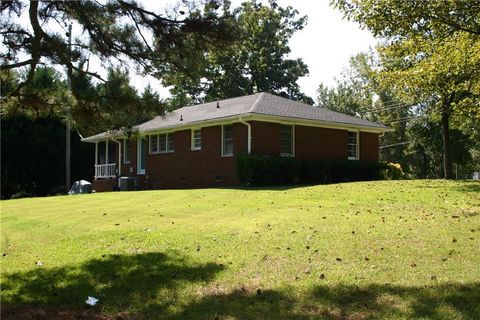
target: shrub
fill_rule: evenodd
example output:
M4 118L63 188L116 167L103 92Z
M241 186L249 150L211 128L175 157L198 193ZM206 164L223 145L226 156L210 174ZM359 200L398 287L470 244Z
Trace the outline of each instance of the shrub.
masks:
M339 161L311 160L301 160L293 158L267 156L265 155L254 155L242 154L237 156L236 161L237 173L241 182L247 185L257 186L298 183L311 184L350 181L357 181L376 180L390 176L393 172L387 164L374 161L353 161L349 160Z
M259 186L263 185L286 184L292 183L297 176L298 178L299 166L296 159L286 158L278 158L262 155L254 155L242 154L236 157L236 163L237 173L241 182L247 185L254 185Z
M403 178L404 174L401 165L397 163L386 163L385 166L384 174L384 178L390 180L398 180Z

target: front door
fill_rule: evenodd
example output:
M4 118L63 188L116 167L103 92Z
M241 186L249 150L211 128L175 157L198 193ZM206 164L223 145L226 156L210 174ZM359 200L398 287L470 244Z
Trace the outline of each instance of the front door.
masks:
M146 137L139 137L137 140L137 174L145 174L145 164L147 148L147 141Z

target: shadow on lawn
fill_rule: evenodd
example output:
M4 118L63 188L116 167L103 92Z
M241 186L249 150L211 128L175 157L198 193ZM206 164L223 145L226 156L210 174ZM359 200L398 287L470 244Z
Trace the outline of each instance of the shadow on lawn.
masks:
M175 302L175 290L195 282L208 282L220 271L225 268L221 265L212 263L202 264L193 264L189 258L178 253L170 255L162 253L145 253L133 255L107 255L101 258L90 260L79 266L55 268L40 268L22 273L7 274L2 277L2 319L15 319L27 309L44 308L70 310L75 313L86 306L85 301L89 295L100 299L100 308L107 310L124 310L132 306L142 309L147 309L159 314L165 313L168 307ZM44 319L64 317L55 313L45 316ZM152 305L155 301L161 301L165 303ZM22 317L29 317L27 312ZM33 318L39 318L36 314Z
M460 183L449 186L448 187L456 190L462 192L480 192L480 183L479 181L471 180L452 180L450 181L461 182L461 185ZM439 180L422 180L424 181L421 181L425 183L416 185L417 188L432 189L430 188L437 189L445 189L446 187L445 185L436 183L428 184L432 181L432 182L445 181L445 180L440 179Z
M348 319L379 319L398 318L447 319L451 318L472 319L480 319L480 283L474 283L469 285L447 284L429 287L409 287L385 285L372 285L361 287L344 285L326 286L315 286L311 292L298 301L281 292L270 290L261 293L237 291L229 294L207 296L203 299L188 306L183 312L167 317L169 319L312 319L327 319L331 320Z
M480 193L480 183L479 181L469 180L463 180L464 184L461 186L460 186L456 188L460 191L467 192L476 192Z
M465 284L446 283L423 287L412 287L374 284L364 286L342 285L316 285L306 292L295 292L294 288L276 290L242 287L233 290L209 283L225 267L213 263L193 264L187 256L179 254L146 253L134 255L113 255L89 261L78 267L67 268L37 269L24 273L5 275L2 280L2 319L159 319L295 319L327 319L331 320L348 319L377 319L398 318L447 319L451 318L480 319L480 282ZM203 286L203 296L193 291L198 297L186 305L182 290L193 283L198 283ZM84 302L88 294L101 299L100 305L86 311ZM138 313L121 313L122 310L133 309Z

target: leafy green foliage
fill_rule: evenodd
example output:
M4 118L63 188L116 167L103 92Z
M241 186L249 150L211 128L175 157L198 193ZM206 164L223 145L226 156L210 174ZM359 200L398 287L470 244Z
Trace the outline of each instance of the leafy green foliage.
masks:
M408 37L412 34L422 35L429 34L435 36L447 36L458 31L463 31L473 34L480 35L480 5L479 1L461 0L402 1L388 0L384 1L370 0L363 1L357 0L331 0L330 2L344 13L346 17L367 26L375 35L387 38L398 37Z
M352 57L349 62L349 68L345 70L340 79L336 79L336 86L333 88L329 88L321 83L317 90L317 104L321 107L347 114L359 117L366 118L372 109L374 102L374 93L380 88L375 82L376 72L375 74L375 63L373 54L361 53Z
M241 182L247 185L257 186L268 185L282 185L296 183L307 184L330 183L335 182L354 181L377 180L385 176L386 164L382 163L367 161L351 161L347 160L343 161L301 160L293 158L283 157L275 157L263 155L241 154L236 157L236 168L238 176Z
M190 69L184 60L193 61L196 55L212 45L219 46L228 43L233 34L226 22L229 18L223 15L220 2L213 0L202 3L187 1L182 2L188 12L172 12L163 14L149 11L135 0L128 0L99 2L91 0L81 1L55 1L51 2L16 0L3 2L0 7L1 33L4 39L0 52L2 74L13 70L20 74L23 67L27 69L21 78L9 83L7 90L2 92L2 105L7 104L12 108L46 109L50 111L56 103L58 109L64 110L63 105L71 106L80 105L78 112L72 112L76 122L94 126L96 122L90 120L100 118L97 130L105 130L105 123L114 128L131 125L121 113L127 114L132 112L133 94L130 89L124 86L125 92L107 89L109 95L102 95L99 99L106 102L102 108L88 97L92 98L92 92L85 97L81 90L73 90L73 96L57 90L43 92L31 97L30 88L36 80L37 71L43 64L52 67L63 67L68 70L73 87L93 88L96 84L88 84L92 77L99 81L104 81L101 70L89 70L89 59L93 56L101 60L103 66L112 69L129 64L136 67L139 73L154 74L161 79L165 64L183 66L186 74ZM99 109L107 109L115 106L115 111L109 119L105 120ZM69 23L73 23L75 31L80 29L78 37L68 34L67 28ZM135 108L149 106L148 101L137 101ZM104 84L103 87L119 85L109 72L109 79L118 84ZM28 24L18 19L21 15L28 16ZM126 105L117 102L122 98L128 99ZM67 37L72 36L72 48L69 47ZM183 61L177 58L184 57Z
M120 129L129 130L135 125L146 121L159 114L162 114L164 110L164 105L160 99L159 95L148 85L144 90L142 94L138 94L136 89L132 86L127 72L117 69L110 69L106 83L101 83L96 86L95 92L96 92L94 104L98 113L101 118L96 120L96 126L99 127L101 123L104 130L113 130Z
M13 115L2 119L2 126L1 143L2 147L1 158L1 199L7 199L16 194L43 196L64 192L65 188L64 174L65 170L65 126L62 120L54 116L47 117L43 116L33 119L24 115ZM94 150L92 146L81 142L77 134L72 131L71 136L72 181L83 179L92 181L93 169L91 161L94 157Z
M479 98L480 75L477 71L480 66L480 12L478 2L441 0L432 1L404 2L390 0L381 2L375 1L338 0L331 2L348 17L387 40L378 49L382 66L381 81L393 90L402 100L413 103L424 110L425 114L442 125L444 178L453 178L452 153L452 142L450 136L450 123L452 117L465 113L479 121L480 117Z
M60 74L52 68L48 67L40 67L33 73L31 82L21 88L18 94L14 97L8 97L8 95L18 88L18 85L26 75L25 73L20 73L9 71L2 71L2 116L7 116L11 114L22 113L33 117L46 116L65 116L65 111L68 105L74 103L75 101L66 89L66 85L62 80Z
M406 150L406 157L408 160L409 172L417 177L425 178L429 178L441 177L443 172L442 143L442 137L437 133L441 132L441 128L438 122L430 121L417 121L410 124L408 130L408 137L411 143ZM474 143L467 134L453 127L450 132L452 141L456 142L452 146L452 161L458 166L460 166L459 178L471 178L471 172L475 170L472 161L471 148Z
M349 67L343 73L341 78L337 79L335 87L329 88L320 83L317 93L317 104L321 107L363 118L371 121L383 123L395 130L384 134L380 136L380 145L384 147L380 150L381 160L388 162L399 162L403 167L408 168L406 154L406 150L408 119L413 117L413 106L408 104L387 85L381 81L380 72L382 66L378 56L375 52L358 53L350 59Z
M287 55L291 52L287 42L295 32L302 29L306 22L306 17L297 18L298 12L291 7L281 8L275 1L271 1L269 5L264 5L254 0L250 0L242 3L240 7L233 10L233 17L231 23L237 27L238 38L232 45L225 47L212 47L205 56L196 56L196 65L193 67L196 73L192 76L173 66L166 73L164 84L173 87L171 91L173 98L171 102L172 106L183 106L188 103L209 101L251 94L258 92L268 92L312 103L312 100L302 94L296 81L309 73L305 63L300 59L288 59Z
M384 174L385 179L394 180L398 180L403 178L404 176L404 174L401 165L397 163L386 163L385 168L386 168Z

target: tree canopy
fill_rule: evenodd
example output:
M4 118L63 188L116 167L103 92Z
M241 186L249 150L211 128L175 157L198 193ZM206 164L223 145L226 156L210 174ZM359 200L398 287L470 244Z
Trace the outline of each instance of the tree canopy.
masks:
M378 121L396 130L380 135L380 159L384 161L399 163L409 176L417 178L438 178L444 176L443 167L443 152L442 137L439 133L443 129L436 113L431 110L430 101L411 103L409 95L398 94L383 77L385 71L379 56L378 52L359 53L351 58L349 67L336 82L334 86L330 87L320 84L317 93L317 104L321 107L350 114L372 121ZM455 112L451 118L450 135L453 142L451 146L452 161L455 165L455 173L460 177L464 177L478 166L480 155L479 122L462 112Z
M385 40L377 49L382 63L382 82L386 84L406 101L415 102L433 119L440 124L443 140L444 178L453 178L452 151L450 135L450 127L451 117L463 113L480 122L480 72L480 3L476 1L437 0L433 1L409 1L405 2L392 0L377 1L337 0L331 2L344 13L346 17L358 22Z
M404 1L388 0L384 1L372 0L331 0L331 3L337 8L344 13L345 17L355 21L366 27L374 33L374 35L386 38L407 37L413 34L421 35L446 36L458 31L462 31L473 34L480 35L480 2L468 0L441 0L419 1Z
M186 74L176 69L176 66L171 66L169 74L164 80L164 84L173 86L172 92L174 106L183 105L187 103L216 100L250 94L263 91L308 102L314 102L302 94L297 83L298 79L308 74L308 68L302 59L291 59L286 56L290 53L289 41L292 35L303 28L306 22L306 17L298 17L298 12L291 7L282 8L274 1L270 1L267 6L254 0L242 2L241 6L232 10L233 19L232 23L237 26L237 38L230 46L223 48L212 47L206 55L198 57L194 75Z
M46 101L42 96L30 89L38 68L43 65L66 68L75 88L75 81L85 82L87 78L95 78L102 82L108 80L97 70L92 70L89 63L92 57L97 57L106 68L116 68L130 64L136 67L138 72L163 77L164 64L174 65L180 62L185 73L189 68L182 63L193 60L198 53L212 45L219 46L229 42L232 36L227 11L222 11L220 2L215 0L205 1L183 1L181 9L163 13L149 11L134 0L109 0L103 3L94 0L76 1L35 1L14 0L2 1L0 7L1 33L3 37L3 45L0 51L2 79L17 78L2 89L9 89L2 92L2 100L16 99L17 105L34 108ZM68 23L72 23L80 32L73 38L71 49L68 43ZM84 113L93 116L97 110L88 108L92 102L83 103ZM84 97L78 94L79 90L73 90L74 99L66 103L81 101ZM117 104L118 107L129 113L128 107L123 107ZM112 123L113 127L120 127L123 123ZM115 98L110 95L104 95L102 99ZM5 75L15 71L15 75Z

